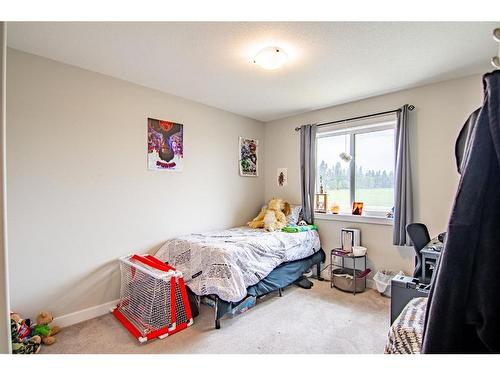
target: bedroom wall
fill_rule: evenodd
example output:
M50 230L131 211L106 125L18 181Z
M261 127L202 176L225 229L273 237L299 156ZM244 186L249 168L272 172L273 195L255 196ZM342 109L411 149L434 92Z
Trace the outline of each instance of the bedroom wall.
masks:
M414 187L415 221L423 222L428 226L431 236L445 231L459 176L456 170L454 156L454 143L460 129L470 113L482 104L482 82L480 74L469 77L433 84L314 111L295 116L266 123L265 129L266 153L265 168L266 186L265 190L266 200L276 196L280 196L292 202L301 202L300 193L299 134L294 131L295 127L303 124L324 122L388 110L397 108L406 103L413 104L416 108L411 114L411 150ZM408 247L396 247L392 245L392 226L362 223L354 223L335 221L317 220L323 247L328 250L340 244L340 228L351 227L362 229L362 242L368 249L369 265L373 270L386 269L411 273L413 268L413 250ZM283 167L288 168L288 186L283 188L278 187L276 181L276 169Z
M118 298L119 286L118 257L134 252L153 252L167 239L180 234L242 225L257 213L264 200L263 162L260 177L240 177L238 173L238 136L259 138L261 161L264 156L264 129L262 123L227 112L116 79L18 51L9 49L7 75L7 146L11 301L13 309L26 316L33 316L41 309L52 311L57 317L83 310L79 316L66 315L66 323L106 311L107 303ZM147 116L184 123L185 154L184 169L181 173L147 171L146 166Z

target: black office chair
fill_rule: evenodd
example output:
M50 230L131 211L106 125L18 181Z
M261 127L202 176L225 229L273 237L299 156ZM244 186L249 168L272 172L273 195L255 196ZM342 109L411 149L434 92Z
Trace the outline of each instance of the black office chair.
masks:
M411 223L406 226L406 230L413 244L414 249L416 257L416 263L414 271L413 276L420 279L422 276L422 266L426 267L422 263L422 257L420 251L429 243L430 239L429 233L427 228L425 224L419 223Z

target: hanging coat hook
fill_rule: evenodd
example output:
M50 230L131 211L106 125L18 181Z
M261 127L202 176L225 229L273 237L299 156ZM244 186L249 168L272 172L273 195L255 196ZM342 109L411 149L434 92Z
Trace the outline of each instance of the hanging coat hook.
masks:
M493 30L493 38L498 44L499 42L499 51L497 56L495 56L491 59L491 63L496 69L500 69L500 28L497 28Z
M493 37L496 42L500 43L500 27L493 30Z

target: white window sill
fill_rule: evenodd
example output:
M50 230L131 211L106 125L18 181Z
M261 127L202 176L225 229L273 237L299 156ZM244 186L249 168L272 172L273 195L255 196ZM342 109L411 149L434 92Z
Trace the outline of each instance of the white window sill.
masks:
M314 214L314 218L318 220L334 221L351 222L367 223L371 224L384 225L393 225L393 218L387 218L383 217L358 215L344 214L319 213L317 213L316 211Z

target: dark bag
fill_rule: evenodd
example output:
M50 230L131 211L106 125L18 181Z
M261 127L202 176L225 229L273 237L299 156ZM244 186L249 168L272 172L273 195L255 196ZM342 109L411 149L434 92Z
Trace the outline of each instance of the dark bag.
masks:
M191 291L189 287L186 286L186 288L188 296L189 303L193 319L199 315L200 301L200 297Z

